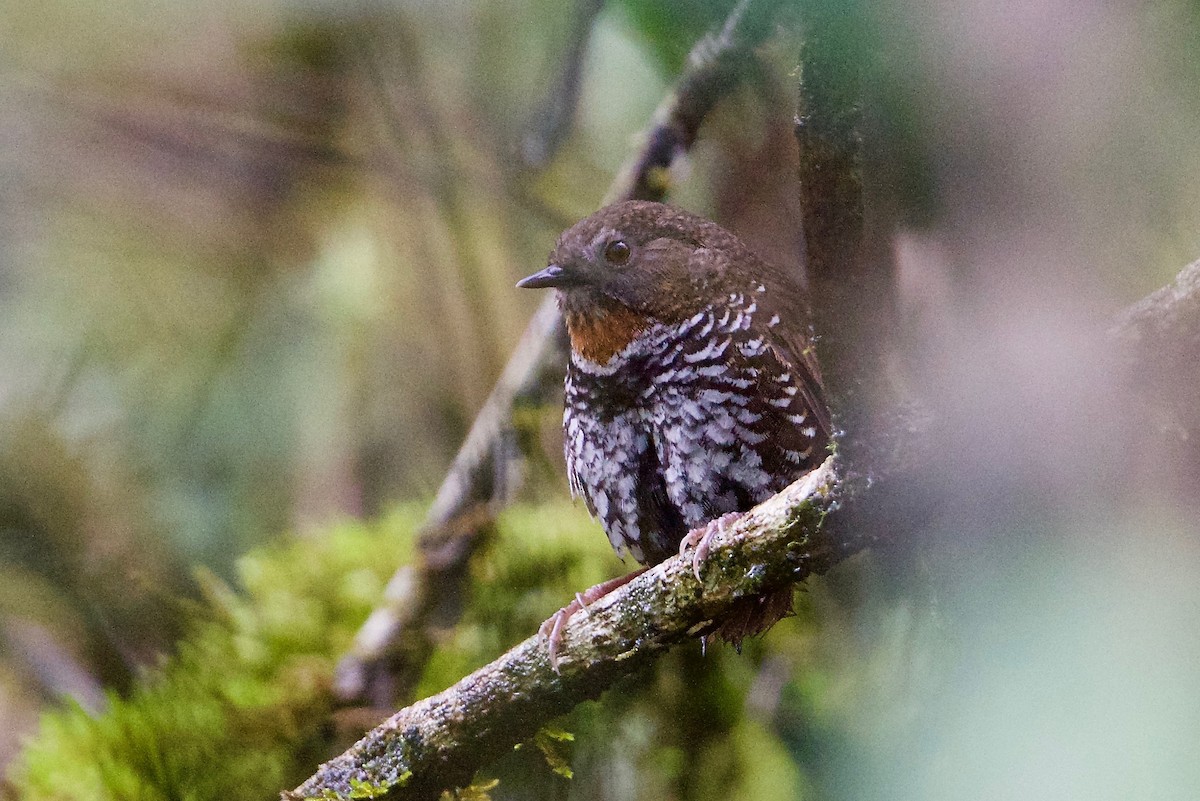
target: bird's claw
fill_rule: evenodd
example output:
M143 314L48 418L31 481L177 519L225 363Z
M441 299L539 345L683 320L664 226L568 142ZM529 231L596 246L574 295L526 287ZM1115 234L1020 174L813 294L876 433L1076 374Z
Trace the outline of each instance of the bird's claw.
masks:
M710 521L701 528L694 529L687 534L681 542L679 552L680 556L684 555L689 548L695 548L692 558L692 571L697 580L702 581L701 572L702 564L706 561L711 548L711 541L714 536L725 531L727 525L741 517L743 513L731 512Z
M585 607L579 603L578 597L548 618L539 628L539 636L546 637L548 641L547 645L548 659L551 666L555 673L559 673L558 660L558 647L561 641L563 626L570 617Z
M555 673L559 673L558 648L561 642L563 629L567 621L578 612L582 612L586 617L590 617L588 606L618 588L645 572L647 568L643 568L629 574L605 581L591 587L581 593L577 592L573 600L541 624L538 632L540 636L547 638L547 652L548 660Z

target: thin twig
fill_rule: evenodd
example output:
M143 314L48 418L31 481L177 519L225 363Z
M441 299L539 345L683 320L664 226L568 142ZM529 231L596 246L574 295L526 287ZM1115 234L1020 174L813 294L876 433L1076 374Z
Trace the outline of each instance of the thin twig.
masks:
M587 46L595 20L605 5L605 0L577 0L565 50L563 66L558 73L558 79L533 116L529 129L520 144L519 154L525 167L532 169L542 168L548 163L571 131L573 119L580 97Z

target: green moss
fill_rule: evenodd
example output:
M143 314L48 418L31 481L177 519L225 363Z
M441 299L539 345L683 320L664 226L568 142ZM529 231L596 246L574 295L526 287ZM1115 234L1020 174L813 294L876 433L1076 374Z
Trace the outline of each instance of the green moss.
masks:
M457 788L453 792L445 791L440 795L441 801L491 801L490 791L496 788L501 783L496 779L492 779L473 783L463 788Z
M386 795L392 785L384 784L375 784L351 778L350 783L351 788L350 799L372 799ZM413 775L409 770L399 776L394 786L403 787Z
M238 561L240 588L235 589L208 572L197 575L205 599L192 610L189 632L173 656L143 678L129 697L110 696L107 711L95 717L74 706L49 713L12 770L10 780L17 798L83 801L114 799L262 799L301 782L328 753L325 738L333 705L329 690L334 665L381 594L391 573L408 559L422 509L410 505L373 524L341 524L323 534L254 552ZM493 541L471 564L468 601L462 618L430 660L419 693L436 693L536 630L538 623L569 600L575 591L621 570L600 530L578 509L563 502L506 512ZM370 787L355 788L369 798Z
M270 798L308 773L323 753L322 729L332 708L328 689L333 666L395 567L411 549L411 534L419 511L408 507L372 525L343 524L320 536L262 550L239 560L240 592L207 574L199 576L207 601L193 610L189 634L162 667L150 672L127 698L110 696L107 711L95 717L75 706L48 713L11 772L10 781L18 798L49 800Z
M573 598L574 593L630 569L616 559L601 529L580 506L560 501L533 506L521 506L508 509L500 518L496 535L471 563L468 599L459 623L441 641L416 689L417 697L423 697L440 691L537 631L539 624Z
M573 734L553 726L544 726L535 736L534 741L549 766L554 773L566 779L573 779L573 774L564 744L572 743L575 739Z

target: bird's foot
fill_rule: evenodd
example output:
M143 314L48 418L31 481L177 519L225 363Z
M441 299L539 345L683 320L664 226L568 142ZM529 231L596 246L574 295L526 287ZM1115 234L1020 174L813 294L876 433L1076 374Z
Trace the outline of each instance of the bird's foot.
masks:
M741 517L743 513L737 512L730 512L709 522L703 527L692 530L681 541L679 552L682 557L689 548L695 548L692 560L693 572L697 580L701 580L701 568L709 553L712 538L719 533L723 533L728 525Z
M562 638L562 630L567 621L578 612L588 615L588 605L598 600L644 573L649 568L642 568L626 575L605 581L591 587L581 593L575 593L575 599L541 624L538 634L548 639L548 658L551 666L558 674L558 648Z

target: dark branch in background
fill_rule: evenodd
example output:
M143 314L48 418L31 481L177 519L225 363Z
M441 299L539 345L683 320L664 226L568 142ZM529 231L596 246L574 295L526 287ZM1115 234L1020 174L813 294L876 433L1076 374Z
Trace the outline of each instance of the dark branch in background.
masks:
M876 385L884 363L882 347L888 338L893 297L891 265L887 255L891 234L880 223L868 229L864 197L863 84L869 77L869 47L865 46L864 15L856 3L840 0L807 0L803 5L805 36L802 46L796 133L799 146L802 220L806 244L806 263L822 370L836 423L845 433L840 443L843 449L869 437L868 415L880 393Z
M428 625L439 598L459 593L465 564L477 548L495 513L512 497L512 470L505 456L513 450L512 410L517 402L540 402L559 390L565 357L565 336L553 297L549 295L535 314L495 388L483 406L439 490L421 533L419 559L393 577L383 603L371 616L337 669L336 690L342 699L384 707L408 695L430 652ZM669 187L669 167L694 144L699 127L717 102L735 87L755 57L754 50L769 33L777 0L753 3L743 0L732 11L721 31L698 42L674 91L660 105L640 151L621 172L606 196L606 203L627 199L662 200Z
M869 491L871 504L856 504L839 517L839 527L851 536L844 544L847 551L902 540L929 516L932 503L919 489L927 485L921 475L935 464L928 431L930 414L897 394L888 382L897 343L896 302L892 248L894 221L885 214L891 205L881 189L865 179L878 174L885 157L871 150L879 145L864 134L869 120L863 97L871 94L875 71L870 15L853 0L805 0L800 7L804 23L796 124L799 159L801 214L817 351L834 422L843 492L849 496Z
M605 5L605 0L578 0L573 12L574 16L565 51L564 63L558 74L558 79L535 114L529 131L520 144L520 156L526 168L537 169L544 167L570 133L581 90L583 69L589 38L596 18Z

